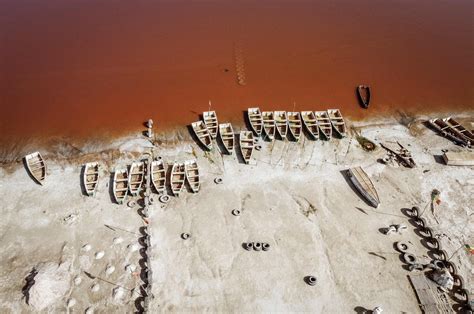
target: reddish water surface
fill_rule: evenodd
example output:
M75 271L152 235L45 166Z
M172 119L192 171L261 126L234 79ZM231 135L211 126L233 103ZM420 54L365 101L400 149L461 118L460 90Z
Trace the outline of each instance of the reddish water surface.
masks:
M160 128L190 123L198 118L197 114L207 109L209 100L221 119L241 119L243 110L250 106L259 106L263 109L302 110L340 108L345 115L360 119L368 115L391 113L397 110L412 112L449 109L455 111L474 107L473 0L434 1L286 1L218 1L205 3L176 1L91 1L83 0L55 1L2 0L0 17L0 100L1 104L0 139L58 134L62 135L85 136L97 131L120 132L138 127L150 116ZM374 91L370 110L359 109L354 91L359 83L369 83ZM243 51L237 57L241 63L246 85L238 85L236 71L236 49Z

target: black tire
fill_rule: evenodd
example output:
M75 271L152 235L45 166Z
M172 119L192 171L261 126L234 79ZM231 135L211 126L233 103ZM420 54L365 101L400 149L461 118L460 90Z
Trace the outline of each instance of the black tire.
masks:
M249 243L245 243L245 249L249 251L253 249L253 242L247 242Z
M435 254L440 257L439 259L443 261L446 261L448 259L448 255L445 250L439 249Z
M214 182L217 184L222 184L223 183L223 179L219 177L218 177L214 179Z
M259 151L262 149L262 146L260 145L256 145L255 148L258 152Z
M428 238L432 238L433 234L432 230L431 229L431 228L425 226L421 231L421 233L425 235L424 237Z
M240 216L241 212L241 211L237 209L233 209L231 213L232 213L232 215L236 216Z
M404 253L403 255L403 259L407 264L411 265L415 264L417 260L416 256L410 253Z
M136 206L137 204L135 200L130 200L129 202L128 200L127 206L131 208Z
M262 246L262 250L264 251L268 251L270 248L270 244L268 243L263 243Z
M432 264L438 267L438 268L442 268L441 269L446 267L446 266L445 262L441 260L436 259L432 261Z
M149 201L148 199L149 205L153 205L155 202L154 198L153 197L149 197Z
M402 253L406 253L407 252L409 247L408 246L406 243L399 241L401 242L396 242L396 247L398 251Z
M312 286L316 285L317 281L317 278L313 276L306 276L304 279L307 284L311 286Z
M417 218L418 218L418 216L420 213L420 208L417 206L413 206L411 210L411 216Z
M426 240L431 249L439 250L441 249L441 245L437 238L431 237L429 238L426 239Z
M455 265L453 265L455 264L449 261L445 261L444 263L446 267L452 276L458 275L457 274L457 269Z
M425 228L427 225L426 220L424 218L420 217L418 217L416 221L417 225L421 228Z
M256 243L253 243L253 249L256 251L260 251L262 248L262 243L258 242L254 242Z
M191 234L186 233L182 233L181 236L182 239L185 240L189 239L190 235Z
M455 297L458 302L462 304L469 304L469 292L465 289L460 289L455 293Z
M422 265L418 263L414 264L410 264L408 268L410 272L411 271L415 271L416 270L423 271L424 269L423 265Z
M464 286L464 280L462 276L457 274L455 275L453 275L453 288L458 289L462 289Z
M165 204L169 202L170 200L170 196L166 195L161 195L159 198L159 200L160 202Z

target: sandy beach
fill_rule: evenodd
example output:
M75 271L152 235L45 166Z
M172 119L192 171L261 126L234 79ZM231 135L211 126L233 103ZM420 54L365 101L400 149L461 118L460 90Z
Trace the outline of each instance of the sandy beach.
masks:
M53 145L37 147L32 143L6 154L0 170L0 196L3 216L0 222L0 312L5 313L32 312L129 312L145 310L152 312L268 312L359 313L381 306L385 313L421 313L415 293L407 277L409 273L393 245L398 241L409 243L411 252L424 264L432 259L405 211L413 206L419 206L424 212L423 216L464 280L464 287L472 294L474 287L474 256L459 248L474 243L474 168L467 166L448 166L439 161L443 151L466 150L439 136L422 123L427 116L402 119L392 118L347 122L350 132L346 138L313 141L302 135L300 142L260 140L261 150L255 152L250 165L243 164L238 153L223 156L217 147L206 153L196 144L184 126L169 133L157 134L153 142L138 133L106 142L95 141L73 145L59 141ZM197 159L202 183L200 191L194 194L187 190L166 204L156 201L150 206L149 219L143 219L141 197L128 198L137 202L133 206L115 204L111 192L111 172L150 155L161 157L168 166L176 161ZM363 150L356 138L357 133L377 144L399 142L410 150L417 165L414 169L379 162L387 153L381 146L370 152ZM344 174L344 170L361 165L372 180L380 197L381 205L376 209L370 207L356 192ZM22 155L35 148L42 151L48 167L44 186L40 186L29 177L21 160ZM101 168L98 190L94 197L85 196L81 188L80 179L82 164L89 161L99 161ZM400 234L385 235L380 230L392 224L404 224L409 228ZM271 245L268 251L249 251L244 248L246 242L265 242ZM440 190L440 204L430 208L432 189ZM316 276L317 284L311 287L303 280L307 276ZM470 122L472 112L456 115ZM150 278L147 296L141 287ZM182 232L191 235L186 241L181 238ZM456 310L456 296L449 299ZM232 214L234 209L241 211L239 217ZM222 178L222 184L215 184L215 178ZM245 126L234 125L235 132ZM151 243L143 243L148 234Z

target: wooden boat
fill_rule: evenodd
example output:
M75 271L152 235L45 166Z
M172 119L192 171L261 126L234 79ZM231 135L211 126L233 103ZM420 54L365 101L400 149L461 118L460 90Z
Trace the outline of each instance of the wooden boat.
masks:
M366 109L368 108L370 101L371 94L370 87L371 86L363 85L359 85L357 88L357 92L358 98L360 102L362 107Z
M263 129L267 137L272 141L275 137L275 129L276 129L275 125L274 112L272 111L263 111L262 114L263 125Z
M219 124L219 136L228 154L232 154L234 147L235 141L235 137L233 129L231 123L222 123L224 124Z
M320 138L319 137L319 129L317 123L316 116L315 116L313 111L302 111L301 113L301 117L304 125L311 137L311 138L316 139Z
M452 117L448 117L443 119L444 123L445 122L453 129L462 136L466 138L472 146L473 143L474 145L474 134L459 123L453 118Z
M243 159L244 160L246 164L248 164L251 158L254 148L254 137L252 132L250 131L241 131L240 134L239 140L240 144L240 148Z
M288 128L288 124L287 115L286 111L275 111L274 114L276 130L276 134L277 132L280 136L282 140L286 137Z
M288 124L289 132L297 142L300 139L302 126L301 117L300 113L298 112L289 112L287 113L288 119Z
M442 135L447 138L460 145L469 147L470 145L469 141L463 136L462 136L455 130L446 122L441 119L437 118L429 120L429 124L435 129Z
M377 208L380 203L379 197L377 192L372 182L368 176L365 172L361 167L356 167L348 170L348 175L351 181L355 187L360 193L368 202L373 207Z
M208 129L207 128L203 121L196 121L198 122L193 122L191 125L194 132L201 144L205 146L208 150L212 149L212 139Z
M166 186L166 171L165 166L163 160L159 159L161 160L156 160L152 161L151 166L151 181L153 186L158 194L164 194Z
M88 196L94 196L98 185L99 175L99 164L96 162L92 162L90 163L86 163L84 167L83 178L83 185L86 192Z
M138 195L141 190L145 174L145 166L143 162L133 162L130 167L129 174L129 180L128 184L131 195L134 196Z
M196 160L189 160L185 162L185 168L186 178L193 193L197 193L198 192L200 188L200 184L199 169Z
M332 131L332 126L327 112L325 111L316 111L314 112L317 122L318 126L322 134L326 140L330 140L331 139Z
M329 118L333 127L335 131L341 138L346 136L346 126L343 118L341 113L339 109L330 109L328 110L327 110Z
M170 180L171 188L173 195L178 196L180 196L179 195L183 188L186 177L185 170L185 164L183 163L177 163L175 162L172 168L171 173Z
M122 169L120 170L116 170L114 174L113 187L113 194L115 199L118 204L123 204L127 197L128 193L128 173L126 169Z
M34 152L34 153L26 155L24 158L28 171L35 181L40 184L41 184L42 186L46 176L46 165L43 158L39 152Z
M209 132L211 136L214 140L217 136L218 130L218 123L217 116L215 111L205 111L207 112L203 112L203 117L204 123Z
M248 113L248 118L252 129L258 137L259 136L261 135L263 126L263 122L261 112L259 108L248 108L247 115Z

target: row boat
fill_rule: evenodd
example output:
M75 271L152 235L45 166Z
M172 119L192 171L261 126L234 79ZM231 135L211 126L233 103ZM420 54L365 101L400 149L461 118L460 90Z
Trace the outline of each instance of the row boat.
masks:
M129 181L128 184L130 192L132 196L137 196L141 190L145 175L145 167L144 162L140 161L142 162L133 162L130 167L129 174L129 178L128 176Z
M287 112L289 132L297 142L300 139L302 126L301 117L299 112Z
M361 167L356 167L348 170L348 175L351 181L355 187L368 202L373 207L377 208L380 203L379 197L374 185L368 176L365 172Z
M341 138L346 136L346 126L343 118L341 113L339 109L328 109L327 112L330 120L333 127L336 132Z
M263 123L262 116L261 112L259 108L248 108L247 112L250 125L253 131L258 136L260 136L262 132Z
M193 193L197 193L198 192L200 188L200 184L199 169L196 160L188 160L190 161L185 161L185 172L186 178Z
M453 118L451 117L447 117L442 120L446 123L462 137L463 137L469 142L469 146L473 144L474 144L474 134L459 123Z
M429 120L429 124L435 129L442 135L458 144L465 146L470 146L470 141L463 136L446 122L441 119L437 118Z
M88 196L94 196L98 185L99 175L99 164L96 162L89 162L91 163L86 163L84 167L83 178L83 185L86 192Z
M208 129L204 123L203 121L196 121L191 124L193 130L198 139L204 147L205 147L209 150L213 149L212 148L212 140L211 135Z
M273 140L275 136L275 125L274 112L272 111L263 111L262 114L263 126L263 130L268 138L271 140Z
M170 180L171 188L173 195L178 196L180 196L179 195L183 188L186 177L185 170L185 164L183 163L176 163L176 161L173 165L171 172Z
M205 111L207 112L203 112L203 117L204 123L210 134L213 139L217 138L218 128L218 123L217 116L215 111Z
M158 194L164 194L166 186L166 173L165 166L163 160L159 159L160 160L156 160L152 161L151 166L151 181L153 186Z
M311 138L315 140L319 138L319 129L317 123L316 117L313 111L303 111L301 112L301 116L304 125L309 134L310 134Z
M45 162L43 158L39 152L34 152L34 153L26 155L24 158L28 171L35 181L40 184L41 184L42 186L46 176L46 166Z
M357 94L360 102L363 108L367 109L369 105L371 95L370 86L364 85L359 85L357 88Z
M128 171L125 169L119 169L121 170L116 170L114 174L113 185L113 194L115 199L118 204L122 204L126 200L128 191L129 189L128 184L129 180Z
M240 143L240 148L243 159L247 165L248 164L249 164L254 148L254 140L253 133L250 131L242 131L241 130L239 139Z
M224 124L219 124L219 135L220 139L228 154L232 154L234 147L235 141L234 136L234 132L231 123L222 123Z
M327 141L331 139L332 131L332 126L327 111L315 111L314 113L317 121L318 126L321 132Z
M287 115L286 111L275 111L274 114L275 123L276 131L280 136L281 140L285 138L287 134L288 124Z

